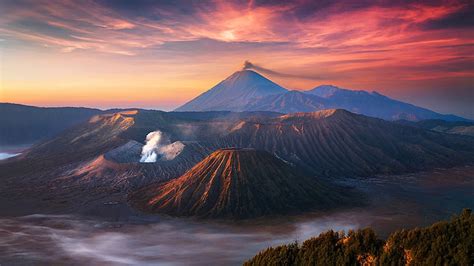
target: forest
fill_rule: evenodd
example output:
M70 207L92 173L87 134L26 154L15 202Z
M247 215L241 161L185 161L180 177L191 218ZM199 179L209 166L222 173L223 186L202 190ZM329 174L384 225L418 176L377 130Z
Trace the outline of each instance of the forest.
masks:
M474 265L474 216L471 209L464 209L460 215L453 216L450 221L440 221L426 228L405 229L394 232L385 240L378 238L373 229L368 228L351 231L347 233L330 231L322 233L318 236L307 240L300 244L296 242L276 247L270 247L243 264L247 266L256 265Z

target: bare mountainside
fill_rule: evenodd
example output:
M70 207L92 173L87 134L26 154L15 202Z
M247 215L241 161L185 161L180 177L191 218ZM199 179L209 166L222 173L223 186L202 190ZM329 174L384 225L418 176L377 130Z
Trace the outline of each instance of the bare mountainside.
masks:
M176 111L221 111L225 110L230 111L244 111L243 108L249 101L267 96L286 92L286 89L267 79L254 71L246 70L242 70L233 74L209 90L203 93L189 102L176 109ZM267 112L272 110L263 110Z
M192 216L222 218L249 218L274 214L280 214L311 209L327 209L348 202L348 191L343 195L342 190L335 188L313 178L296 169L287 163L273 156L268 152L251 149L241 149L231 148L217 150L180 177L165 183L150 186L133 194L130 199L133 205L146 212L169 214L175 216Z
M347 111L338 109L333 109L309 113L298 113L285 115L270 119L260 119L243 121L238 124L225 136L217 140L216 146L226 146L249 147L266 150L317 175L334 176L366 176L376 174L385 174L415 171L437 167L449 167L474 161L474 139L470 138L439 133L408 126L403 126L390 122L351 113Z
M268 112L231 113L227 112L169 112L136 110L96 116L84 123L69 129L52 139L36 145L20 156L0 161L0 194L1 204L6 206L1 210L7 210L23 199L45 208L72 209L92 208L109 201L125 202L127 193L141 187L179 177L208 155L217 149L229 147L252 148L266 151L306 171L312 176L330 177L347 176L355 177L418 171L438 167L450 167L474 162L474 139L470 137L446 134L354 114L343 110L333 110L285 115ZM160 131L164 142L152 149L166 152L169 147L180 146L180 150L170 157L159 154L154 162L140 163L147 135Z
M396 121L397 123L431 130L439 132L443 132L445 133L472 136L474 137L474 122L460 121L447 121L436 119L427 119L429 120L424 120L416 122L404 120L400 120Z
M64 211L92 209L110 201L121 201L129 191L151 183L179 176L212 151L194 142L185 142L185 146L179 155L170 160L160 160L154 163L139 163L143 144L128 138L131 129L138 126L136 121L139 111L128 111L109 115L96 116L85 123L70 129L55 138L34 146L23 155L8 160L0 161L1 184L0 191L2 202L7 206L2 209L9 213L9 208L20 202L26 201L25 206L35 206L36 210L50 209ZM162 112L155 112L154 118L162 122L171 121L182 121L177 118L169 118ZM29 208L22 209L27 212Z
M115 202L123 201L128 192L151 183L178 177L213 151L193 140L214 131L219 132L244 117L275 116L269 113L231 113L227 112L171 113L157 111L133 110L119 113L96 116L88 121L65 131L56 137L36 145L21 155L14 158L0 161L0 205L2 212L13 213L20 211L28 212L28 208L34 206L35 210L54 210L63 211L92 209L110 201ZM161 130L170 143L178 141L183 146L178 155L170 159L160 159L151 163L143 163L139 162L146 135L157 130ZM21 202L26 206L21 209L13 208ZM195 128L189 127L195 124Z
M306 91L289 91L252 70L242 70L234 73L214 87L176 109L176 111L219 111L223 110L234 111L271 111L283 113L302 112L312 112L327 109L345 109L352 112L388 120L395 120L404 119L412 121L427 119L441 119L449 121L467 121L467 119L453 115L445 115L417 106L390 98L374 91L354 90L345 89L330 85L322 85Z
M5 103L0 103L0 146L12 145L31 144L55 135L59 133L63 130L73 125L86 121L91 117L95 115L105 113L105 111L88 108L61 107L55 108L36 107L17 104Z

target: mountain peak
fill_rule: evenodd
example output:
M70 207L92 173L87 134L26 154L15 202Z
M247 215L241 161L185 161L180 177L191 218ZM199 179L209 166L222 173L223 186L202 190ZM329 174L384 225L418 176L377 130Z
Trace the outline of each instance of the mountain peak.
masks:
M244 69L246 70L240 70L235 72L224 80L223 82L234 82L237 80L241 80L245 82L261 82L259 81L268 82L273 82L268 79L262 75L257 72L250 70Z
M206 111L210 110L215 111L235 111L241 109L252 100L275 94L286 92L287 90L256 72L249 70L242 70L236 72L209 90L182 106L176 109L176 111Z
M341 199L337 192L328 185L309 176L268 152L262 150L230 148L215 151L179 178L143 189L131 196L130 201L137 207L147 212L163 213L175 216L191 216L238 219L255 217L274 214L280 214L314 208L325 208L336 205L334 198Z
M443 115L432 111L390 98L379 93L362 90L353 90L341 88L333 85L321 85L301 93L287 90L258 73L249 69L243 69L234 73L209 90L175 110L177 111L231 111L235 112L246 111L269 111L283 113L308 112L332 108L345 109L351 112L389 120L396 120L402 118L408 118L412 120L433 119L443 119L451 121L461 121L466 119L450 115Z
M252 70L244 69L245 70L241 70L234 72L231 76L227 77L230 78L236 76L240 77L245 76L251 76L253 75L263 77L262 75Z
M333 85L320 85L310 90L306 91L308 93L319 96L319 97L326 98L331 97L335 92L344 90L346 90Z

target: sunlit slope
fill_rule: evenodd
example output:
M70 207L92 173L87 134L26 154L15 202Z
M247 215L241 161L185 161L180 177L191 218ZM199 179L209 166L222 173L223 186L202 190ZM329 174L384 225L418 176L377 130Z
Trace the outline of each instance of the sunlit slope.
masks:
M448 167L474 161L474 142L473 138L450 135L397 124L379 119L354 114L344 110L333 109L309 113L295 113L269 119L260 119L243 121L239 124L226 136L216 141L216 146L220 147L224 146L249 147L265 150L306 169L317 175L336 176L365 176L376 174L409 172L437 167Z
M247 218L275 214L281 214L312 209L327 209L341 204L346 201L350 192L346 191L347 196L342 196L341 191L307 175L267 152L250 149L239 149L232 148L217 150L179 178L168 182L148 187L132 195L131 202L141 210L154 213L163 213L175 216L192 216L222 218Z

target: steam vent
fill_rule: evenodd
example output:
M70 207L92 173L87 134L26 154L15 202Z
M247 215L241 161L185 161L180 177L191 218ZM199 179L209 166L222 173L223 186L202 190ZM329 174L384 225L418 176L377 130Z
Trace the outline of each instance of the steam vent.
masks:
M192 216L212 218L240 219L302 211L310 209L326 209L345 201L341 193L327 184L304 174L285 162L267 152L251 149L228 148L215 151L179 178L170 181L145 188L131 195L130 200L133 205L144 212L153 213L161 213L173 216Z

